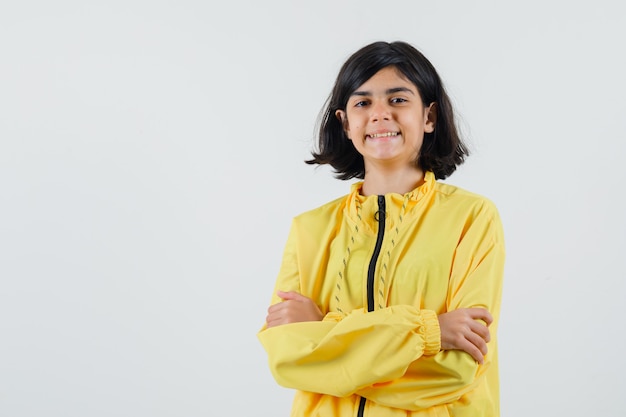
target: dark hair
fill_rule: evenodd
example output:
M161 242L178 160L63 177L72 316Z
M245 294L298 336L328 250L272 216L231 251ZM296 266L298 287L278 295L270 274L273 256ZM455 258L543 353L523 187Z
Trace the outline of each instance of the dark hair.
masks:
M338 109L345 110L348 100L353 92L384 67L394 67L418 88L424 107L436 102L436 121L433 133L426 133L415 165L426 171L433 171L437 179L444 179L453 173L470 153L458 134L451 103L440 78L431 62L420 52L408 43L398 41L393 43L377 42L367 45L356 52L345 62L341 68L332 91L321 112L318 127L318 149L312 152L313 159L304 161L308 164L330 164L334 169L338 179L364 178L365 170L363 158L347 138L341 121L335 116Z

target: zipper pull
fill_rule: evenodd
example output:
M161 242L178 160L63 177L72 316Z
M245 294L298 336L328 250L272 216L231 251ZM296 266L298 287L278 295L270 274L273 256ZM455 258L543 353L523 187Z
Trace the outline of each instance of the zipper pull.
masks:
M378 204L379 210L374 213L374 217L377 222L379 222L384 221L384 220L386 216L386 206L385 199L384 195L378 195Z

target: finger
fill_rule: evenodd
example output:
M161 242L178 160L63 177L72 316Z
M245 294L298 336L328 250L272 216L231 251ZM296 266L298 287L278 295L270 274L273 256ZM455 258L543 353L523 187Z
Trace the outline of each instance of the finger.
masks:
M486 317L482 319L486 322L486 325L488 326L493 323L493 316L488 312L490 311L486 311Z
M267 328L270 328L275 326L276 325L275 323L276 321L274 317L275 316L269 315L266 318L266 322Z
M483 365L484 359L482 352L472 343L468 340L465 340L460 346L461 350L465 351L467 353L477 362Z
M266 320L268 327L274 327L280 325L287 324L291 321L289 321L289 317L286 315L284 311L276 311L278 312L274 312L267 315Z
M274 313L282 310L286 308L287 306L284 302L280 302L270 306L268 309L268 313Z
M489 342L490 340L490 333L489 328L481 323L474 321L474 322L470 324L470 330L480 336L484 341Z
M488 326L493 322L493 318L489 311L485 309L481 309L480 316L479 318L484 321L487 326Z
M468 341L481 353L481 357L487 354L488 350L486 342L478 335L474 333L469 333L466 337L467 341Z
M266 321L268 324L277 320L277 319L282 316L278 313L280 312L273 311L275 312L268 312L267 316L266 317Z
M288 301L283 301L273 305L268 308L268 313L283 316L289 315L292 310L297 309L300 303L290 300L286 300Z
M484 321L487 326L491 324L493 322L493 318L489 312L489 311L483 308L470 308L468 312L468 314L472 319L476 320L480 320Z
M299 311L302 305L300 302L293 300L286 300L273 305L267 310L271 314L276 314L282 317L286 316L295 312Z
M270 328L278 326L284 324L281 320L270 320L268 321L267 322L267 328Z
M302 295L297 292L293 291L283 292L285 291L277 291L277 295L282 299L285 300L289 300L302 301L307 299L308 298Z

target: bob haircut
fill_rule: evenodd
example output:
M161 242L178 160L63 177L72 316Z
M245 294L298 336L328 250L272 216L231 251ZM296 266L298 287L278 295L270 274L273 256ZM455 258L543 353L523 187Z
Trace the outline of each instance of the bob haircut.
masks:
M453 173L469 154L467 147L459 137L455 123L452 105L439 76L431 62L420 52L408 43L397 41L392 43L384 42L375 42L362 48L349 57L341 68L332 91L321 111L317 129L318 133L318 148L312 152L313 159L306 160L306 164L329 164L334 168L336 178L346 180L353 178L363 179L365 175L364 160L347 137L341 122L336 116L336 110L345 110L349 99L353 92L383 68L394 67L416 86L425 107L434 102L436 113L435 127L433 133L425 133L423 142L415 164L424 171L433 171L437 179L444 179Z

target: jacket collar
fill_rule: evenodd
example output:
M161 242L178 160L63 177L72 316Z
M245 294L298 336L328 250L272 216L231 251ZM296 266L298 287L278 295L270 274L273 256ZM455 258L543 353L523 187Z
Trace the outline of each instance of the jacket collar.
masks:
M436 180L433 171L427 171L424 176L424 182L416 188L405 194L391 193L386 195L389 213L395 213L394 218L410 211L426 195L435 188ZM361 191L363 184L362 180L351 185L351 190L346 202L346 208L350 217L357 222L371 223L367 220L371 217L369 212L373 210L377 211L376 195L366 196L361 195Z
M408 196L408 200L418 201L421 197L425 195L433 188L436 181L433 171L427 171L424 176L424 181L422 184L411 191L402 196ZM358 198L362 201L366 200L369 196L367 197L361 195L361 190L363 186L363 181L359 181L351 185L351 189L350 196L353 198ZM401 195L396 193L389 193L394 195Z

